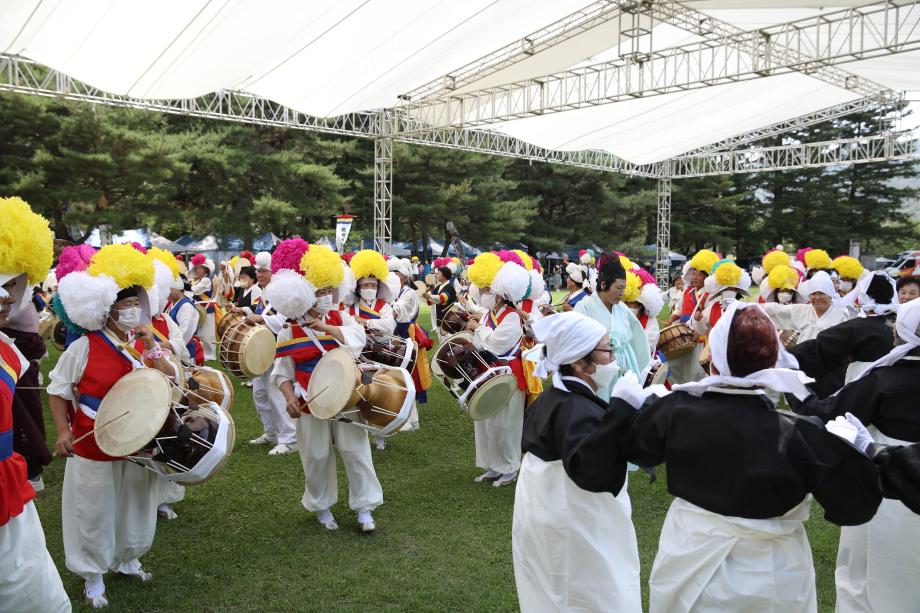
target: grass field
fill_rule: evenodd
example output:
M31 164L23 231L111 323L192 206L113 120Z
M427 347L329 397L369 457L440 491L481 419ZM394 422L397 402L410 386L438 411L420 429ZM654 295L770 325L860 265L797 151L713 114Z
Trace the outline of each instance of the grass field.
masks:
M107 578L112 611L508 611L517 609L511 554L511 524L514 490L472 483L479 472L474 465L473 424L458 408L455 400L440 386L431 390L429 403L421 408L421 430L392 437L385 451L374 451L375 466L384 490L385 504L374 513L379 530L368 537L359 532L354 514L347 508L347 486L340 466L340 503L333 509L341 529L327 533L300 504L304 478L297 454L268 458L267 448L248 446L247 441L262 433L249 389L237 387L233 414L237 427L237 445L224 471L208 483L188 489L186 499L175 506L180 517L172 522L160 522L152 550L143 559L145 568L154 574L154 581L143 585L130 580ZM633 472L629 485L645 586L654 559L659 531L670 501L663 473L656 484ZM60 500L64 461L56 460L45 471L46 490L36 500L50 550L77 610L88 610L82 604L82 581L64 568ZM838 529L822 519L817 505L807 527L814 552L820 610L832 611L834 600L833 575ZM428 323L427 310L419 320Z

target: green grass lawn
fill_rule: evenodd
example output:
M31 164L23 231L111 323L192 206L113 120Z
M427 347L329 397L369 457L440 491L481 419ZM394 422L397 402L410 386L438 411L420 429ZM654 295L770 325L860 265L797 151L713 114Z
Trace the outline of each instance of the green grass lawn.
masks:
M340 466L340 503L333 509L341 529L327 533L300 504L304 477L297 454L268 458L267 448L248 446L247 441L262 433L249 389L237 387L233 414L237 427L237 445L225 469L209 483L187 489L186 500L176 505L178 520L160 523L152 550L143 558L145 568L154 574L154 581L145 585L122 579L107 578L112 611L370 611L500 611L517 609L511 554L511 526L514 489L475 484L473 426L454 400L442 387L434 387L420 412L421 430L392 436L384 452L374 451L375 466L384 490L385 504L374 513L379 529L370 537L360 533L353 513L347 508L347 486ZM629 486L645 585L655 555L659 531L670 501L663 475L652 485L644 475L632 473ZM56 460L45 471L46 490L36 500L50 550L77 611L82 609L82 581L64 568L60 500L64 461ZM838 529L822 519L817 505L807 527L814 552L820 610L831 611L834 603L833 575ZM428 326L427 308L419 320Z

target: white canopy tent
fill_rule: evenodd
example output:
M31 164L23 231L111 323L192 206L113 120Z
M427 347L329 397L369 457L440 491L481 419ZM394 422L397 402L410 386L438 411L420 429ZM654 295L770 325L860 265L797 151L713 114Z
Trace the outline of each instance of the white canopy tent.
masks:
M755 0L651 1L599 0L334 0L258 2L254 0L164 0L153 4L118 0L7 0L0 7L0 89L249 122L349 134L375 139L375 237L380 245L390 245L392 141L399 140L659 177L659 261L668 261L671 178L892 159L917 155L915 136L899 133L835 143L798 143L750 152L752 141L875 106L904 90L920 90L920 0L861 1Z

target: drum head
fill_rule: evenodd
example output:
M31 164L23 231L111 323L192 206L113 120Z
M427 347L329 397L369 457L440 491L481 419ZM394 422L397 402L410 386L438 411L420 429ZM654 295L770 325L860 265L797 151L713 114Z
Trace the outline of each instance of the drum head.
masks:
M467 412L472 419L477 421L486 419L493 416L506 407L517 390L517 380L514 374L502 374L491 378L478 387L467 402Z
M317 364L311 376L306 394L308 399L312 399L309 405L310 413L315 417L321 419L331 419L347 408L358 381L358 371L355 360L349 351L344 348L337 348L326 353Z
M241 345L240 368L249 378L255 378L265 373L272 365L275 357L276 341L275 337L267 327L261 326L252 329Z
M130 455L142 448L156 436L165 422L171 407L172 387L165 375L153 368L141 368L133 371L124 376L115 383L103 399L98 410L95 422L96 433L95 438L100 449L106 454L117 457ZM108 422L114 422L109 426L102 428ZM119 417L127 411L127 415Z
M658 369L653 376L651 380L650 385L656 385L658 384L663 385L667 382L670 371L670 367L667 363L663 363Z
M430 366L430 370L435 377L442 378L444 374L439 362L439 358L442 359L449 349L449 345L451 341L463 340L472 342L472 333L468 331L462 331L445 338L431 359Z

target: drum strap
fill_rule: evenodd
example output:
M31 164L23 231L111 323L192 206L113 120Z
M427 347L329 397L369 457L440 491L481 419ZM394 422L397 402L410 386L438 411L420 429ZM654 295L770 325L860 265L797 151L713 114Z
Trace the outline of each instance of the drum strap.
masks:
M327 350L325 349L313 330L308 327L301 327L302 331L306 334L323 355L327 354Z
M131 363L133 368L140 368L144 366L139 361L141 356L130 344L122 345L123 349L115 345L109 337L104 332L100 331L95 333L113 350Z

